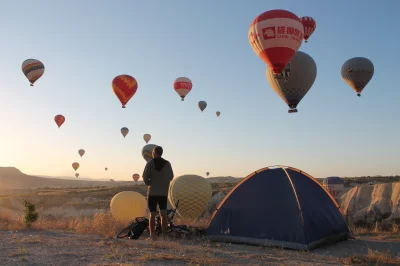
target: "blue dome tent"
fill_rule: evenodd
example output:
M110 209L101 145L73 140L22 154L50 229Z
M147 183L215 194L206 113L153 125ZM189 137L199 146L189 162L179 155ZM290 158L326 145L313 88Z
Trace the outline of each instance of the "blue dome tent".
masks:
M306 173L295 168L279 166L263 168L251 174L241 181L225 198L219 205L211 218L207 231L208 237L213 241L250 244L269 246L278 246L286 248L305 250L310 250L321 245L354 238L338 205L326 189L316 180Z

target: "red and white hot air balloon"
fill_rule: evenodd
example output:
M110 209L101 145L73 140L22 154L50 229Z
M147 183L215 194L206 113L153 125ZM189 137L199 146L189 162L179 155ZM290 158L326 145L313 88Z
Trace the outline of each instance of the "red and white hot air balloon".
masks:
M129 75L120 75L116 77L115 77L112 82L112 88L114 93L120 101L122 105L122 108L126 108L125 106L128 102L134 95L137 92L138 86L136 79Z
M304 36L304 27L299 17L289 11L283 10L271 10L261 14L254 19L249 28L248 37L250 43L254 51L273 71L276 75L281 73L300 47Z
M140 175L136 173L135 175L134 173L132 177L135 182L137 182L140 177Z
M305 16L300 18L302 23L304 27L304 38L305 42L308 42L309 37L310 37L316 28L316 23L314 19L311 17Z
M175 90L181 98L182 101L184 101L184 99L189 92L191 91L192 87L192 81L188 78L184 77L180 77L175 80L173 85Z
M62 115L56 115L54 118L54 120L59 128L61 127L61 126L65 121L65 117Z

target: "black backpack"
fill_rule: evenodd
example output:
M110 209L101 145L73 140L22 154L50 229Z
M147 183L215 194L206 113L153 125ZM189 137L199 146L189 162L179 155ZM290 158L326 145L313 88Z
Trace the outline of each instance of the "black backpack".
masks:
M134 222L129 225L130 229L129 236L130 239L138 239L142 234L148 227L149 226L149 222L148 218L144 217L139 217L135 219Z

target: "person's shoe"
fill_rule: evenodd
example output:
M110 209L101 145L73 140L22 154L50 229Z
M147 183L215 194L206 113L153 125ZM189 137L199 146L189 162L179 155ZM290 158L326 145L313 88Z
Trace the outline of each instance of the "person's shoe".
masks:
M145 240L150 241L155 241L156 239L156 237L155 236L151 236Z

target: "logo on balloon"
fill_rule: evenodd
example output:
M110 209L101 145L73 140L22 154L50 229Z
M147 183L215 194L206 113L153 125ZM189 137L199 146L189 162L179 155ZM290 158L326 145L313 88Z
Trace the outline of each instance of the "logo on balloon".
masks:
M264 40L271 39L275 38L275 27L266 27L268 28L263 28L262 31L262 35L263 33Z

